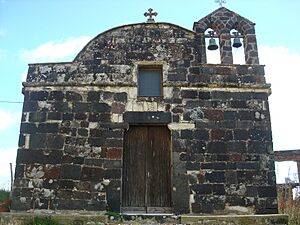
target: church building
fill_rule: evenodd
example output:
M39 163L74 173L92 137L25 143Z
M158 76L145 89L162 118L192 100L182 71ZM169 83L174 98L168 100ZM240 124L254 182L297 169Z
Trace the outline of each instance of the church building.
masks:
M150 213L171 214L260 214L277 213L277 195L274 169L271 128L268 99L271 92L270 85L265 81L264 68L259 62L254 23L223 6L194 23L192 31L171 23L155 22L154 17L156 13L151 9L145 15L150 17L147 22L126 25L113 28L98 35L81 50L72 62L42 63L29 64L27 78L23 85L24 100L13 190L12 210L17 211L48 210L63 210L131 213L142 214ZM237 47L244 48L245 64L233 64L233 56ZM207 64L208 51L219 51L220 64Z

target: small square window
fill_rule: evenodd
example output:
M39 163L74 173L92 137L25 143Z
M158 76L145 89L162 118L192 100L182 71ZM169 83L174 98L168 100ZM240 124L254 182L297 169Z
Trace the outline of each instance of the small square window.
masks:
M157 97L162 96L162 72L161 67L152 67L148 66L150 67L141 67L139 68L138 77L138 96L145 97Z

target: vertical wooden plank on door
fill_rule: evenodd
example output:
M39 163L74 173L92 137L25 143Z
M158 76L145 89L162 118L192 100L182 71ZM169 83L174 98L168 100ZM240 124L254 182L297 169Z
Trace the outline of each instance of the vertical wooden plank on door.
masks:
M138 209L138 211L143 210L146 205L145 199L146 193L146 164L145 166L146 158L146 151L147 147L148 131L146 127L138 126L131 126L130 129L125 132L124 136L123 171L122 194L122 208L129 207Z
M151 208L166 208L171 207L171 162L170 139L170 132L166 126L148 126L148 137L149 147L147 153L147 171L148 175L147 184L147 200L148 198L147 206Z

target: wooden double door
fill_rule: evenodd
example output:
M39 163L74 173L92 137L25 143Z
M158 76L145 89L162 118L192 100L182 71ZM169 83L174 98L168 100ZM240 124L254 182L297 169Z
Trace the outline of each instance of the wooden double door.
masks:
M124 141L122 188L122 212L167 213L171 212L171 159L170 138L171 140L170 130L165 126L152 125L154 126L132 126L125 132Z

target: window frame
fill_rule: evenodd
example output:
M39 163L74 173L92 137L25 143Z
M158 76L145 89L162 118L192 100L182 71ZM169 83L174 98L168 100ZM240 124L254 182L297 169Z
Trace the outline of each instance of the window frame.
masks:
M138 66L137 75L137 97L141 99L142 98L162 98L163 96L163 66L161 65L140 65ZM160 84L160 91L159 95L154 96L140 95L140 76L140 72L142 71L157 71L159 72Z

